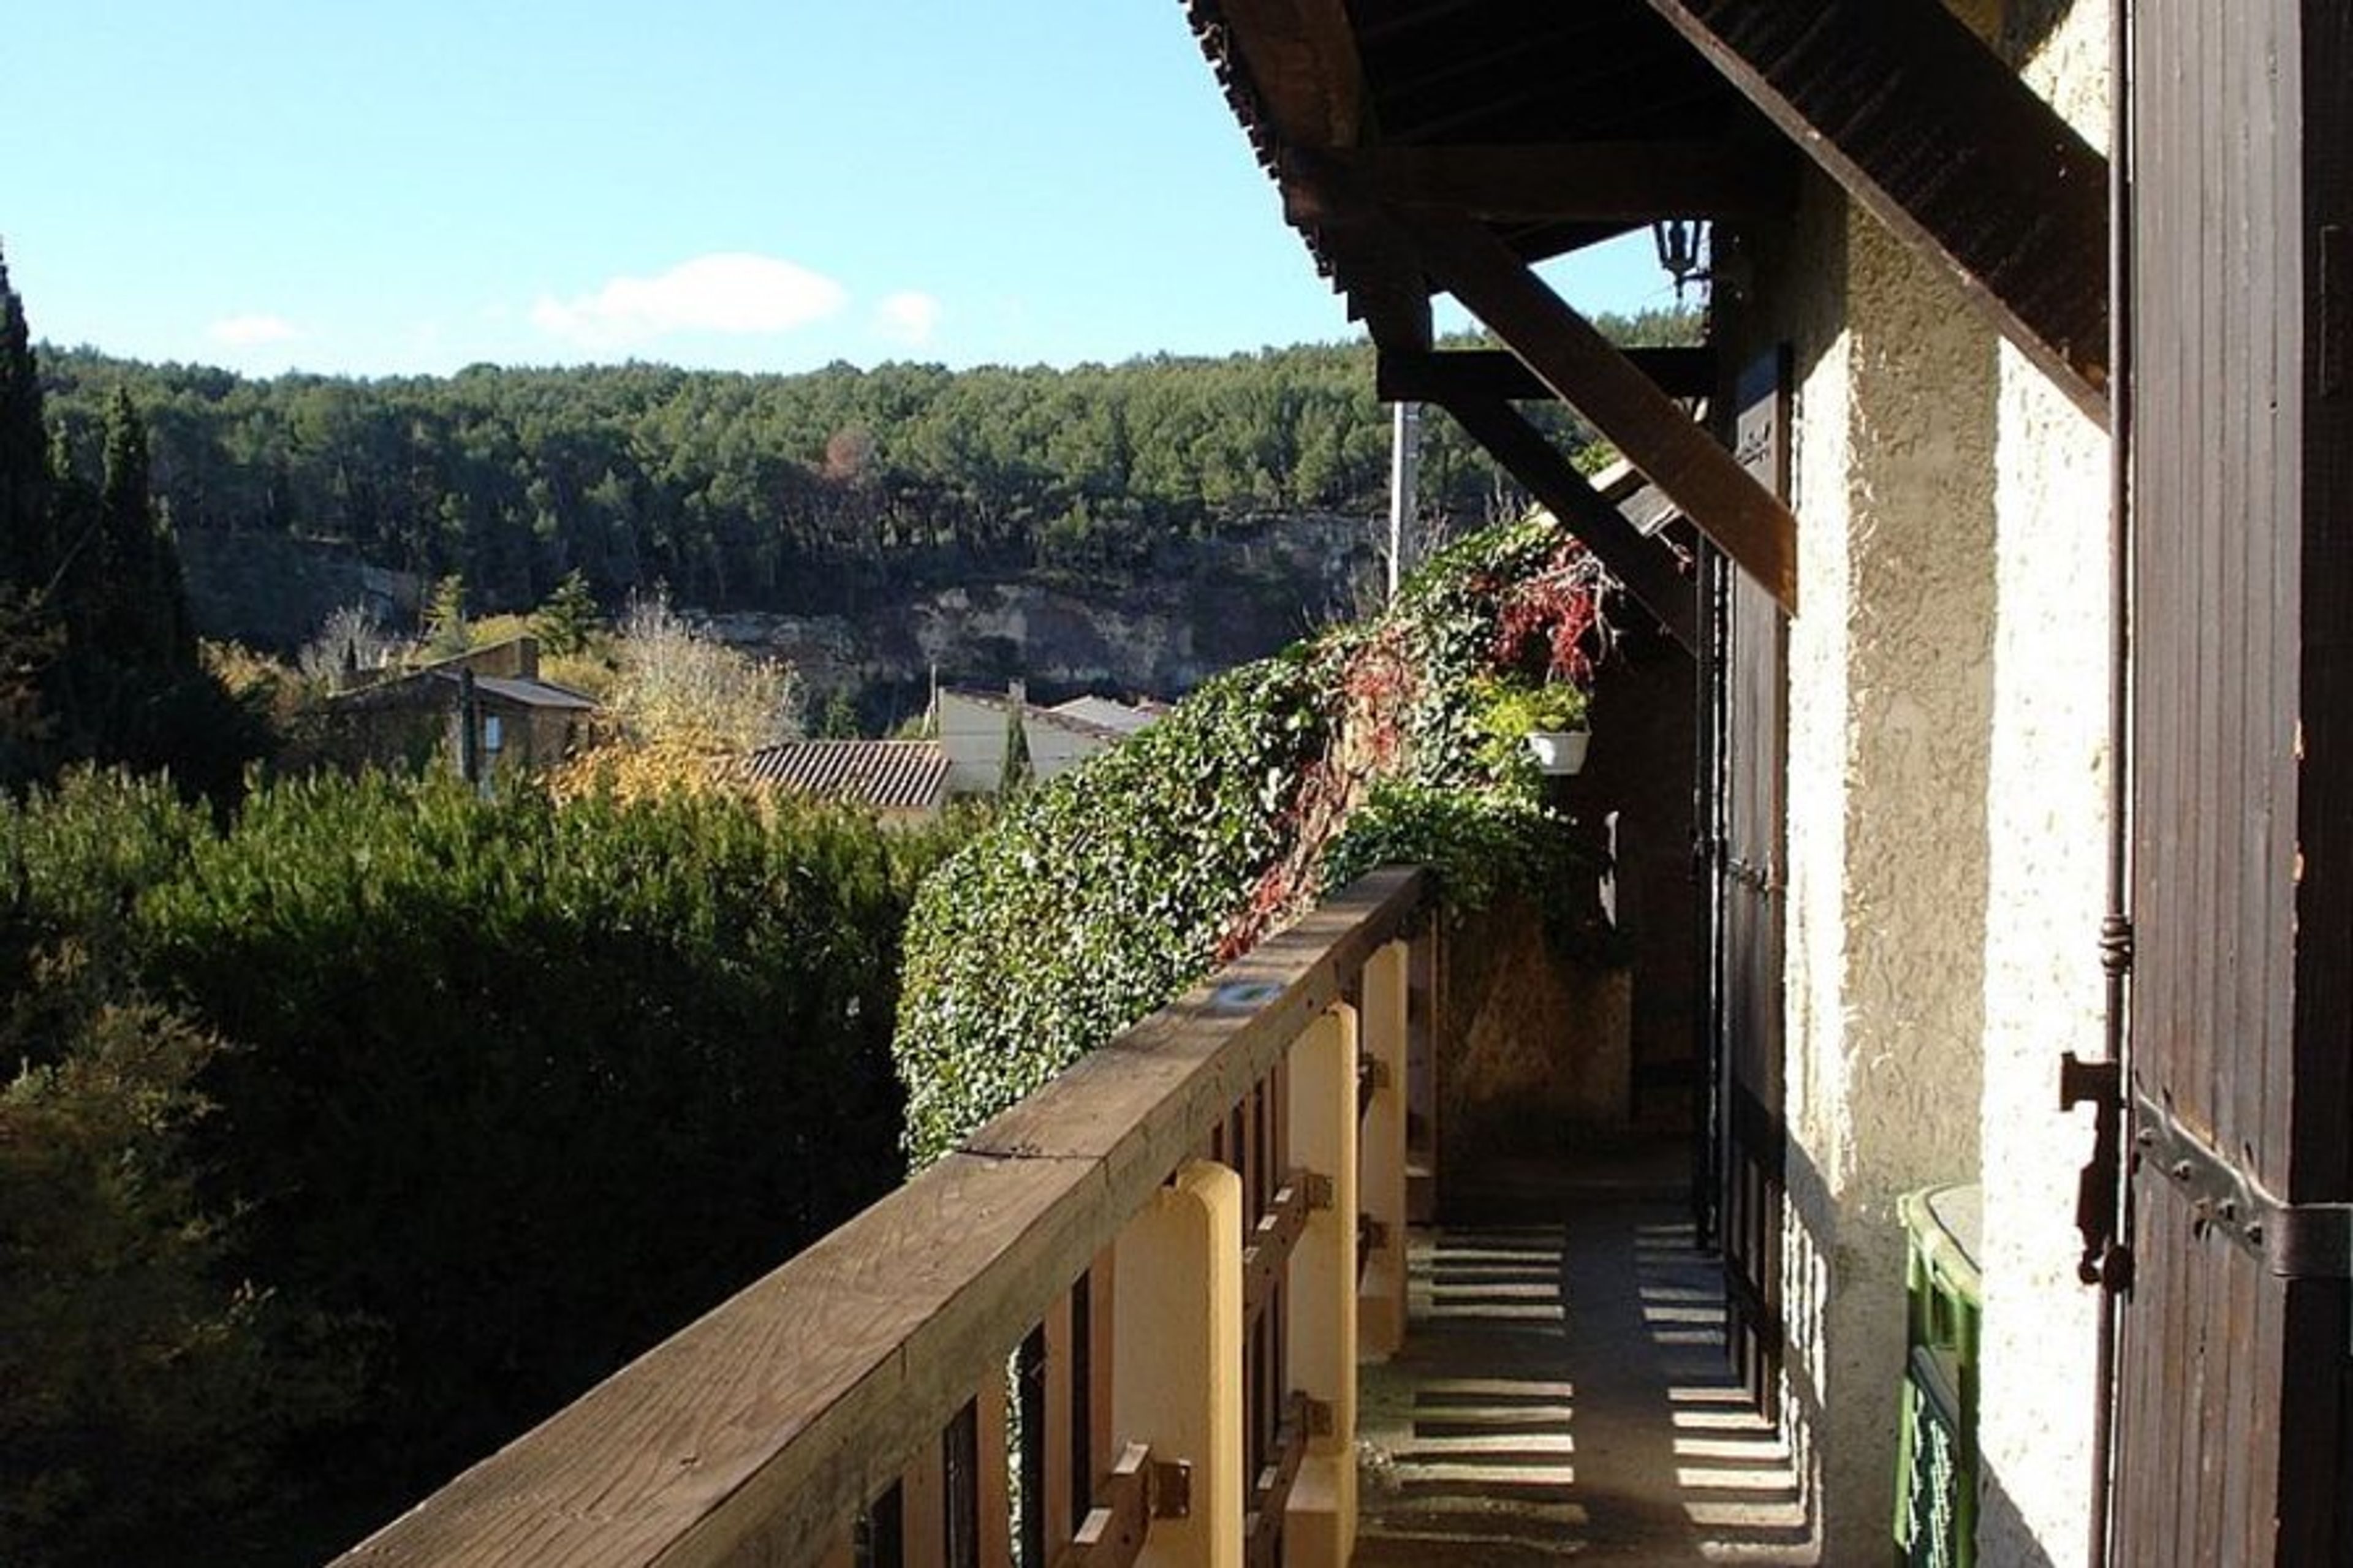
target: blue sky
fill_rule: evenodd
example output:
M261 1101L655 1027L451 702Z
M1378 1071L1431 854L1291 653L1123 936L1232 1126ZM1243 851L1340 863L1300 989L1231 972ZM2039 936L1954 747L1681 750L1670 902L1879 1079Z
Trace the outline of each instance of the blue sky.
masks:
M1064 364L1159 352L1214 353L1347 336L1353 330L1291 231L1191 40L1179 0L675 0L662 7L590 1L27 0L8 23L8 156L0 165L0 243L38 336L139 358L373 374L447 372L474 362L549 364L640 358L715 368L794 371L841 359ZM1624 310L1672 299L1642 240L1555 277L1579 305Z

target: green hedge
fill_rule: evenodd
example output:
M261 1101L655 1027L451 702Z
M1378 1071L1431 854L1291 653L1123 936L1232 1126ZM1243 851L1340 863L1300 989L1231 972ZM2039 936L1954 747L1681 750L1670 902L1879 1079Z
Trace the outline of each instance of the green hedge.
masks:
M10 1131L68 1151L43 1167L64 1204L126 1160L152 1170L153 1201L128 1223L206 1236L171 1278L206 1281L203 1310L225 1321L245 1280L281 1309L283 1334L256 1319L248 1350L290 1379L345 1391L345 1431L310 1436L269 1484L298 1490L307 1457L326 1461L328 1492L359 1476L380 1510L438 1481L887 1190L899 1175L900 1097L888 1056L904 911L937 844L828 814L776 816L715 796L559 804L526 788L487 802L449 783L318 779L259 790L226 831L155 785L91 778L0 811L0 963L16 989L5 1047L23 1064ZM50 1532L30 1545L0 1537L0 1561L105 1560L84 1544L169 1515L167 1488L139 1521L130 1496L87 1494L85 1459L59 1444L76 1412L47 1423L0 1389L0 1466L10 1479L47 1476ZM139 1278L58 1270L56 1238L36 1239L13 1207L0 1210L0 1294L50 1288L45 1334L72 1336L74 1313ZM139 1086L91 1065L126 1029L190 1041ZM253 1447L301 1435L282 1422L216 1435L249 1468ZM125 1095L157 1107L140 1127L91 1119ZM127 999L154 1025L93 1025ZM79 1496L100 1512L62 1534ZM225 1408L174 1417L237 1423Z
M1023 798L923 886L911 921L895 1054L907 1095L907 1150L916 1164L934 1160L1086 1051L1171 999L1261 928L1385 859L1433 864L1451 903L1472 908L1506 890L1553 896L1559 867L1577 854L1546 808L1531 763L1496 756L1482 724L1482 678L1585 677L1599 639L1577 629L1593 605L1589 563L1564 531L1542 517L1490 530L1434 558L1380 618L1332 630L1208 684L1153 727Z

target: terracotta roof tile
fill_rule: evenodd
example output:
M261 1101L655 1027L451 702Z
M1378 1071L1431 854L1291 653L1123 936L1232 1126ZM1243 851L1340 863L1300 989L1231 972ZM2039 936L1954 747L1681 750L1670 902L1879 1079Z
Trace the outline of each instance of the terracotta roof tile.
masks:
M733 776L770 787L887 809L922 809L940 803L950 763L938 742L927 741L813 740L786 742L754 752L737 761Z

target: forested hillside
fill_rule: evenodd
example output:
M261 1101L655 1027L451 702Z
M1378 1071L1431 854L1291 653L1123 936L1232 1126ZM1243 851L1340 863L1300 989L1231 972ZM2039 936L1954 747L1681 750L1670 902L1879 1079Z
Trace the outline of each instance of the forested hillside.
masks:
M432 579L459 574L478 611L534 605L576 567L606 604L661 581L681 605L805 612L918 587L1039 572L1132 573L1169 538L1209 535L1238 521L1300 510L1380 513L1386 507L1388 418L1374 397L1370 348L1331 343L1208 359L1154 357L1105 367L949 370L910 363L759 377L648 365L545 370L474 367L447 378L356 380L297 374L259 381L205 367L133 364L83 349L43 351L48 412L94 465L106 398L125 388L151 430L153 482L176 531L256 531L346 542L366 560ZM1449 420L1425 424L1424 506L1461 521L1483 519L1512 493ZM1666 313L1603 324L1624 341L1679 342L1690 319ZM1563 439L1578 436L1555 410Z

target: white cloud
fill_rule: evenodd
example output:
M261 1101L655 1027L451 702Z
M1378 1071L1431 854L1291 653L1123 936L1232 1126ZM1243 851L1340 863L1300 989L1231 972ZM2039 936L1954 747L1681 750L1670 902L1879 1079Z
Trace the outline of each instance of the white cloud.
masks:
M943 310L938 300L922 292L905 291L887 296L875 309L875 327L883 336L906 345L920 346L930 342Z
M543 296L533 308L530 320L544 332L584 349L628 349L680 331L709 331L731 334L768 334L785 331L837 313L848 301L848 292L835 280L782 259L744 253L722 253L691 259L652 278L615 278L596 291L566 300Z
M224 345L243 348L289 341L299 335L298 328L283 318L265 313L248 313L230 317L213 322L206 330L210 340Z

